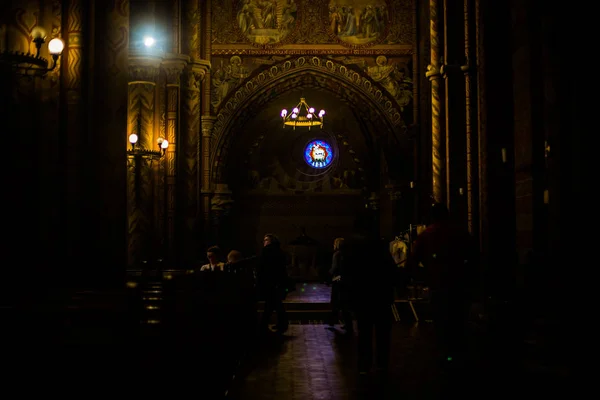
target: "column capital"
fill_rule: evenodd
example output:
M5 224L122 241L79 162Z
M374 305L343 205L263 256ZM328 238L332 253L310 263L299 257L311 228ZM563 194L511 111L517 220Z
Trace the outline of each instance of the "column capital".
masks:
M168 85L180 85L180 80L181 74L185 68L189 61L189 57L187 55L175 54L166 54L161 64L163 71L165 71Z
M159 74L162 57L155 55L144 54L136 52L131 52L129 58L129 82L143 82L156 83Z
M210 71L211 67L211 62L204 60L195 60L189 62L187 66L187 82L186 82L188 90L195 90L200 91L200 85L204 78L206 74Z

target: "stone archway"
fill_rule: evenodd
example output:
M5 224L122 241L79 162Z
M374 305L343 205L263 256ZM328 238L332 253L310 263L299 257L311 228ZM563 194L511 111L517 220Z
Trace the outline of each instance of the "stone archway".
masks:
M406 127L401 115L401 111L395 100L386 93L385 89L373 81L364 73L351 67L327 58L302 56L295 59L289 59L262 71L254 75L230 95L228 99L219 110L214 123L212 133L212 145L210 160L211 175L213 183L220 182L222 178L223 165L226 165L231 141L235 131L234 127L243 116L244 110L251 105L261 105L271 100L267 94L276 88L281 92L295 89L303 83L301 77L307 75L314 76L314 84L334 93L343 101L355 104L366 105L374 115L377 122L384 130L390 134L394 132L404 132Z

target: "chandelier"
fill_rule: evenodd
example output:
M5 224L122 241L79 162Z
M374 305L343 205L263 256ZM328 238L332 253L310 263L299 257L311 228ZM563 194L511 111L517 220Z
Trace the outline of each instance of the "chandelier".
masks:
M288 126L292 126L294 130L297 126L304 127L308 127L309 131L314 126L318 126L323 127L325 111L321 109L318 114L315 114L315 109L308 105L304 97L301 97L300 101L296 107L294 107L289 115L287 110L284 108L281 112L281 116L283 120L283 127Z

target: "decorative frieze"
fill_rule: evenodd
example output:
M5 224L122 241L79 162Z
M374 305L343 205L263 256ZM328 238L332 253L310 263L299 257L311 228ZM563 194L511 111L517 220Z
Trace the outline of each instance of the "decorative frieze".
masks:
M161 66L164 72L165 72L167 85L172 85L179 86L181 81L181 77L182 73L186 66L189 61L189 57L184 55L167 54L162 62Z
M147 55L137 55L134 53L129 56L129 77L130 83L141 82L156 83L159 75L162 58L157 56Z

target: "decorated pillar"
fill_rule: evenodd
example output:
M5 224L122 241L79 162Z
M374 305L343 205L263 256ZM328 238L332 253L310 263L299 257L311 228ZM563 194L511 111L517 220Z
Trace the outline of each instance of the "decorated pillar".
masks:
M150 261L161 255L156 253L156 238L153 223L154 205L153 170L157 167L153 158L139 155L128 157L128 176L129 254L128 261L130 267L139 267L142 261ZM133 53L129 58L129 68L128 103L129 107L127 136L132 133L137 135L138 140L135 146L142 149L155 150L159 149L156 140L158 136L156 122L155 103L156 89L162 58L144 53Z
M89 20L94 22L94 46L92 60L93 73L89 98L90 115L89 126L91 140L88 144L87 170L95 172L86 176L88 199L91 209L85 211L89 219L87 224L86 241L91 247L83 269L88 267L88 263L96 267L90 274L90 284L102 284L102 279L115 273L120 278L116 281L120 286L125 275L127 260L127 180L126 159L128 123L129 43L129 0L117 0L109 2L96 2Z
M202 205L203 223L205 235L209 235L211 212L211 198L212 192L211 188L210 161L210 153L212 137L212 133L215 117L202 115L202 141L201 145L202 151L202 178L201 185Z
M179 147L180 127L180 95L181 75L190 58L182 55L171 54L166 57L162 64L166 77L166 138L169 142L169 146L162 161L164 181L163 188L164 192L162 204L164 208L161 220L161 227L163 235L166 258L173 261L175 253L175 229L176 207L176 159Z
M432 141L432 196L433 200L440 203L444 201L444 187L442 174L443 170L443 153L441 133L441 116L440 83L441 79L440 68L440 62L439 19L438 15L439 7L438 0L429 0L430 14L430 64L428 65L426 75L429 79L431 83L431 97L432 113L431 111L432 127L431 135Z
M466 116L465 120L466 164L466 173L467 189L466 187L467 228L471 234L475 234L478 229L476 221L477 219L477 212L474 205L476 196L473 189L477 187L476 176L477 178L477 170L473 159L477 152L477 145L476 136L473 132L474 120L474 113L471 104L472 103L471 50L472 45L470 34L471 24L470 26L472 0L464 0L464 46L465 62L461 69L464 73L465 85L465 110Z
M182 51L189 56L189 62L186 68L182 96L182 125L178 148L177 161L178 178L177 183L178 220L177 232L181 234L178 253L181 257L180 262L185 264L195 260L197 254L200 211L199 197L200 187L199 160L201 101L201 83L210 64L201 59L201 2L197 0L183 0L182 9L182 38L181 43Z
M66 185L67 212L68 238L67 255L69 259L78 257L83 247L80 243L83 239L82 230L82 212L81 199L77 196L82 190L82 186L85 178L82 171L84 141L81 132L85 126L85 113L83 87L84 69L83 52L89 50L84 47L84 30L87 26L84 16L84 9L85 5L83 0L68 0L66 6L66 16L65 33L66 51L63 52L61 69L63 88L65 92L64 101L66 120Z
M172 13L171 36L171 53L176 54L181 53L181 0L172 0Z
M211 181L211 163L210 158L212 151L212 132L215 118L210 115L212 110L211 105L212 81L209 67L206 76L203 83L202 112L202 140L201 144L202 154L201 170L202 176L201 180L202 208L204 232L205 237L210 237L210 215L211 209L210 204L210 200L212 188ZM212 50L212 11L212 4L211 0L205 0L205 11L203 31L204 42L202 44L202 52L204 60L210 62Z

